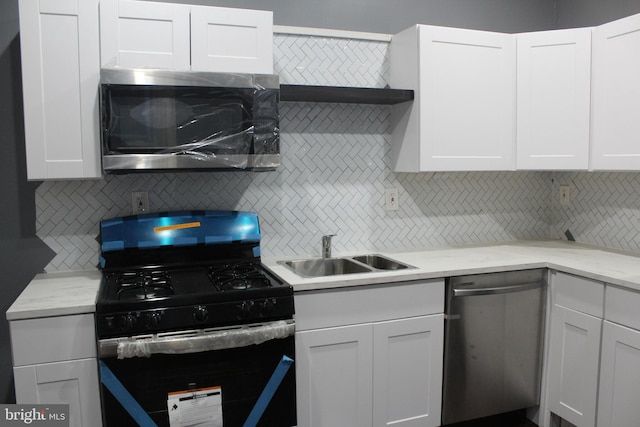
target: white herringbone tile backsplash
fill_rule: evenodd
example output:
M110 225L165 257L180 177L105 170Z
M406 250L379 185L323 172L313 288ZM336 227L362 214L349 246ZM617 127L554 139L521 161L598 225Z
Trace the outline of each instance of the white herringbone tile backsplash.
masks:
M638 252L640 248L640 174L627 172L565 172L553 174L552 236L563 236L568 229L578 242ZM570 206L561 206L559 199L559 185L570 185Z
M110 175L101 180L44 182L36 191L36 234L58 254L47 267L47 271L91 268L97 264L99 247L96 239L100 219L131 214L131 191L148 191L151 211L190 209L232 209L257 211L261 220L263 256L296 256L319 255L321 235L335 232L334 252L419 247L528 238L562 237L566 228L580 241L640 251L640 239L635 232L640 214L640 178L635 174L566 174L538 172L501 172L398 174L390 170L390 125L391 107L362 105L286 103L281 106L281 143L282 165L277 171L261 173L239 172ZM388 77L387 43L303 36L275 35L275 68L283 83L341 85L384 87ZM571 183L574 187L571 209L560 208L554 197L559 183ZM385 212L383 197L385 188L399 188L400 210Z

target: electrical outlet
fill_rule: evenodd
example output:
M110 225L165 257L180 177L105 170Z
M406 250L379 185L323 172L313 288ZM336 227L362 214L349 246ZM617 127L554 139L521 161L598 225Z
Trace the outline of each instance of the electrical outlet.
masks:
M569 185L560 185L560 205L563 206L569 206L570 202L570 194L571 186Z
M399 189L394 188L390 189L385 189L385 211L395 211L399 209L398 190Z
M134 215L139 214L147 213L149 210L149 205L148 192L144 191L138 192L131 192L132 200L132 211Z

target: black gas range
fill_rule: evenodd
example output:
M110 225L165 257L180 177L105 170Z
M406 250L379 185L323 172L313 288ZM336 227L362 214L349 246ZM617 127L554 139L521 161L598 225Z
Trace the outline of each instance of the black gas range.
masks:
M96 306L97 338L117 337L198 328L207 328L293 318L293 290L261 266L259 250L260 236L257 214L249 212L221 211L190 211L140 215L105 221L101 224L103 279Z
M96 322L104 426L113 427L148 425L172 426L177 418L202 425L296 426L294 309L293 290L263 267L260 260L260 231L257 213L232 211L181 211L115 218L101 222L101 265L103 277L96 305ZM197 409L188 403L197 398Z

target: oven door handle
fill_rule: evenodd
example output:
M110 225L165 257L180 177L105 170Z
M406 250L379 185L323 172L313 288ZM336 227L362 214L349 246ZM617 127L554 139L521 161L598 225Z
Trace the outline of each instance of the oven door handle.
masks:
M154 354L185 354L244 347L263 343L270 340L286 338L295 334L295 323L292 319L272 322L244 325L234 328L210 329L148 335L135 337L104 339L98 341L98 352L100 358L116 357L122 359L137 357L149 357Z

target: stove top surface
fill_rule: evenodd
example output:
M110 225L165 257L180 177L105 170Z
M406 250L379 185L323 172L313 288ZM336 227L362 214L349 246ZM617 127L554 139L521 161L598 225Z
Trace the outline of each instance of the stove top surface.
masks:
M283 283L270 274L259 262L226 262L212 265L166 268L157 267L105 272L98 302L98 311L105 311L106 308L118 311L129 309L143 309L164 306L176 306L194 303L211 302L238 301L260 297L286 295L291 293L290 286Z
M104 273L96 308L98 338L121 337L151 333L208 328L293 318L293 290L291 286L278 280L259 263L246 262L242 263L164 269L156 268L134 270L114 271Z

